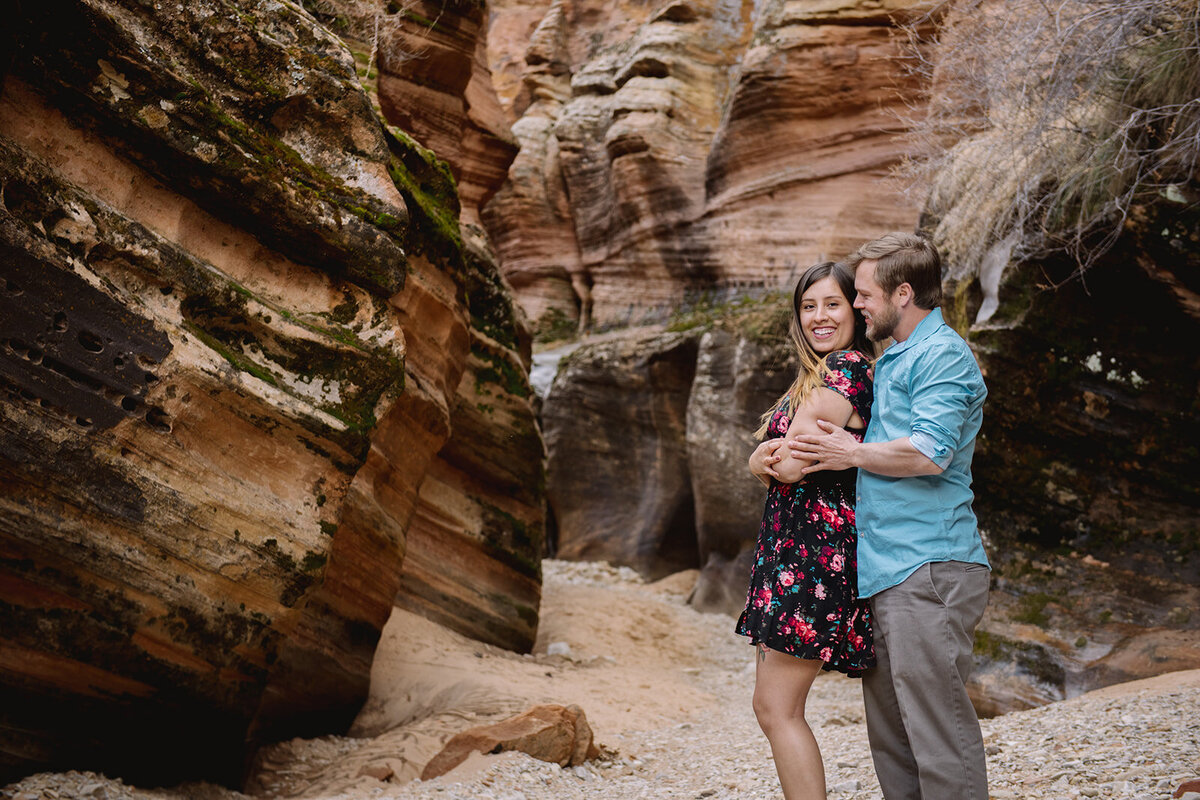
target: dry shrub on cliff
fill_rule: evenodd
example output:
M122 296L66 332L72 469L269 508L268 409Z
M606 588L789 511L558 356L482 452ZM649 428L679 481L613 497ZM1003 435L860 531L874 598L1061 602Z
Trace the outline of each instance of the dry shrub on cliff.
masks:
M423 41L438 23L447 0L425 4L437 11L437 16L430 19L420 13L422 3L418 0L301 0L303 6L321 22L348 42L359 64L360 76L373 82L378 65L378 59L381 47L388 47L388 57L394 67L402 62L423 56L428 48ZM361 45L370 49L368 53L358 52L355 48Z
M919 145L907 171L931 189L927 207L937 225L934 235L947 256L949 278L980 276L987 300L980 316L985 320L994 306L1001 271L1010 260L1066 251L1076 260L1080 274L1114 243L1133 204L1162 192L1176 199L1194 191L1200 152L1200 2L1192 0L958 0L939 4L933 18L940 20L937 46L913 47L911 65L930 83L929 103L910 121ZM914 40L926 20L909 26Z

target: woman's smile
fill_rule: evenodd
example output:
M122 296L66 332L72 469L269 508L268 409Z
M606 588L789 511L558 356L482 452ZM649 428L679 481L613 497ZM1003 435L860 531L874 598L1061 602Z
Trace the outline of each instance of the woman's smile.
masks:
M849 348L853 340L855 319L852 304L843 294L838 284L833 277L826 277L813 283L801 297L798 310L803 331L814 351L821 355Z

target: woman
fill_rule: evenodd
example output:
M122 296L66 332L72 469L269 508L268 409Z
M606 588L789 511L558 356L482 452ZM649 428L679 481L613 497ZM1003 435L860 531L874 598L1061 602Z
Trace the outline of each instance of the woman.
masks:
M853 275L843 264L828 262L809 267L799 280L794 293L790 334L801 364L792 386L764 416L758 436L764 439L748 460L751 472L769 487L746 607L737 624L737 633L748 636L758 650L753 708L769 741L786 800L806 800L826 797L823 765L817 743L804 717L805 702L812 683L823 667L856 676L875 663L868 604L857 597L856 536L854 525L855 471L819 472L798 483L805 462L790 455L784 444L789 436L822 432L815 422L824 418L860 436L868 423L872 398L870 345L862 313L853 308Z

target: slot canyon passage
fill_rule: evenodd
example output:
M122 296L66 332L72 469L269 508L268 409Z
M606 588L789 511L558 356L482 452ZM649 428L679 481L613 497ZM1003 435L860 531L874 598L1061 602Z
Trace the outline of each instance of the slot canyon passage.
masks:
M787 337L790 290L802 270L889 230L925 231L944 251L945 319L968 340L990 388L974 465L975 507L993 568L989 608L976 634L970 694L983 723L992 798L1164 798L1200 774L1200 566L1197 529L1200 469L1200 9L1193 0L1062 1L1053 26L1037 0L646 0L19 0L0 34L0 777L3 800L42 798L777 798L771 752L752 714L753 652L732 630L744 599L765 492L745 469L759 417L791 383L797 364ZM817 680L809 708L833 797L878 800L858 681L827 673Z

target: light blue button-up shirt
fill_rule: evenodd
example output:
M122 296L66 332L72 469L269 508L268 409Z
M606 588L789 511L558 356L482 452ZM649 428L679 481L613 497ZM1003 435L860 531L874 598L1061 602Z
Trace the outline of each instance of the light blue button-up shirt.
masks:
M988 565L972 506L971 463L987 391L981 372L966 342L944 322L940 309L935 309L920 322L908 338L887 348L876 362L872 415L864 441L880 443L908 437L915 448L945 470L936 475L895 478L859 470L857 481L858 577L860 597L867 598L900 583L924 563L954 560Z

